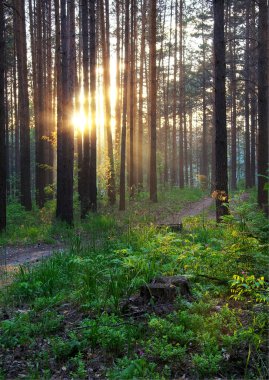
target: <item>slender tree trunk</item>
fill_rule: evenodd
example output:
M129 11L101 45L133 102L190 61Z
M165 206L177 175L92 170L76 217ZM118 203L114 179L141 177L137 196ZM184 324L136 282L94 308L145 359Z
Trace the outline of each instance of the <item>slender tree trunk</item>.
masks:
M37 43L36 47L37 61L37 117L36 144L36 197L37 203L40 208L44 207L45 201L46 172L46 147L47 143L44 139L45 133L45 94L44 87L45 89L44 78L44 63L45 65L44 57L42 25L44 24L42 16L42 7L44 4L41 0L37 0Z
M216 218L217 222L221 222L221 217L228 214L228 208L223 204L228 202L228 186L227 163L227 140L226 117L225 79L226 75L225 52L224 29L224 0L213 0L214 12L214 57L215 79L215 108L214 112L215 120L215 144L216 166L215 179L216 201Z
M120 175L120 191L119 210L121 211L125 210L125 193L126 171L126 134L127 112L128 85L129 63L129 4L129 0L125 0L125 40L124 75L124 81L123 104L122 119L121 142L121 152Z
M180 79L179 77L180 97L180 101L179 108L180 106L179 119L179 184L180 188L184 188L184 76L183 69L184 71L183 58L183 0L180 0L179 21L180 28L179 41L180 56L179 71Z
M121 128L120 130L121 118L121 94L120 90L121 84L121 71L120 67L121 59L121 39L120 16L120 0L116 0L116 57L117 61L116 76L116 88L117 94L115 110L116 127L115 132L115 150L117 159L119 158L120 154L120 136Z
M82 61L82 49L83 51L82 44L83 46L82 37L82 5L80 2L79 7L79 26L78 59L78 69L79 67L77 74L77 92L76 90L77 96L76 100L77 106L77 110L79 110L80 104L80 93L82 86L82 77L81 73ZM83 133L81 128L77 128L77 143L78 165L78 189L79 197L80 201L82 201L83 193L82 195L83 189L83 180L82 176L83 166Z
M177 167L177 138L176 134L177 128L176 129L177 117L177 63L177 48L178 50L177 41L177 37L178 15L178 0L176 0L175 5L175 41L174 62L174 69L173 82L174 80L173 89L173 118L172 139L172 160L171 181L172 185L176 185L177 181L176 169Z
M231 71L231 97L232 101L231 108L231 189L234 190L237 188L237 118L236 95L237 90L236 77L236 65L235 40L233 39L230 43L230 49ZM233 29L231 34L231 38L236 35L235 20L233 20ZM230 25L231 23L231 17L230 19Z
M62 79L61 58L61 34L60 23L59 4L59 0L54 0L55 12L55 26L56 42L55 40L56 48L56 52L55 56L56 64L55 70L56 82L57 90L56 88L57 100L57 203L56 216L61 218L61 211L62 207L61 200L61 196L62 196L58 190L62 185L63 179L62 180L63 174L63 170L62 166L63 160L63 156L62 158L63 153L62 144L63 146L62 137L62 88L61 83Z
M192 157L193 148L192 150L193 144L193 126L192 128L193 120L193 113L192 108L191 106L189 113L189 127L190 145L190 153L189 157L190 165L190 187L193 187L193 155Z
M73 95L70 91L70 86L69 81L72 80L69 76L69 68L68 45L68 36L70 36L70 30L68 30L66 5L67 5L66 0L61 0L61 45L62 49L61 70L61 99L62 103L61 110L62 111L61 116L62 116L60 132L61 153L58 159L58 175L60 169L62 172L60 175L60 181L58 181L57 194L57 207L56 214L58 218L69 224L73 224L73 127L71 123L71 118L70 107Z
M268 27L268 4L267 0L259 0L259 14L258 37L258 115L259 119L258 124L258 203L261 209L268 215L268 117L269 119L268 110L268 69L269 71L268 62L269 57L268 54L268 36L269 32Z
M138 145L137 166L137 170L138 188L141 190L143 187L143 129L144 131L143 124L143 104L144 106L143 97L144 70L145 60L145 43L146 21L146 10L147 0L141 0L142 19L141 34L141 45L139 75L139 104L138 109L139 107L138 120Z
M104 67L103 82L104 99L105 107L105 113L104 117L105 121L105 132L107 143L108 158L107 181L107 188L109 203L112 205L114 205L116 201L115 180L114 160L111 127L111 108L109 88L110 88L110 54L109 31L109 17L108 2L106 2L106 22L105 24L104 5L103 0L100 0L100 19L101 25L102 47L103 69Z
M129 192L131 199L134 195L135 189L135 183L134 160L134 135L135 137L134 130L135 126L134 121L134 112L135 104L134 99L135 77L135 40L134 29L135 19L134 21L135 15L135 0L131 0L131 26L130 24L131 32L130 39L131 43L130 50L130 74L129 93L130 97L129 116L129 132L130 130L129 139Z
M169 171L168 154L169 134L170 128L169 121L169 111L170 91L169 92L170 85L170 72L171 50L171 43L172 29L173 7L173 0L171 0L171 4L170 7L171 11L170 16L170 22L169 39L168 60L167 76L166 91L165 113L165 135L164 162L164 184L166 185L168 181L169 177L168 173Z
M250 78L250 58L249 60L250 52L250 40L249 42L250 34L250 5L247 1L246 12L246 39L245 62L245 184L246 188L251 187L251 179L250 156L250 125L249 121L250 113L250 86L249 82Z
M18 70L19 105L20 133L20 156L21 178L21 202L26 210L31 210L32 206L31 199L31 186L30 163L30 133L29 122L30 124L29 107L28 82L27 77L27 55L26 40L25 17L25 0L13 0L15 23L15 32L17 56Z
M157 144L156 125L156 110L157 90L156 67L156 38L157 30L156 26L157 12L157 7L156 0L150 0L150 54L150 114L150 177L150 200L157 203L157 178L156 155Z
M256 25L256 3L251 1L251 21L250 27L251 31L250 50L250 81L251 79L250 86L250 96L251 112L250 110L251 116L251 125L250 130L251 128L250 134L251 132L250 140L251 160L250 164L251 168L251 186L255 186L256 180L256 142L257 120L257 93L256 89L257 77L256 65L257 61L257 57L256 38L255 40L257 30Z
M95 10L96 4L95 0L90 1L90 9L89 7L90 15L90 89L91 99L90 103L91 113L91 125L90 148L90 155L89 180L90 190L89 188L90 207L91 211L96 212L97 210L97 164L96 131L96 122L95 118L96 114L96 8Z
M6 228L6 177L6 139L5 116L5 105L4 101L5 97L5 37L4 39L5 28L4 7L3 0L1 0L0 3L0 111L1 109L0 116L0 232Z
M88 54L89 45L88 41L89 37L89 23L88 16L89 12L88 5L88 0L82 0L82 9L81 13L82 19L82 33L83 55L83 77L84 99L84 113L86 122L85 122L83 138L83 156L81 178L81 217L85 218L87 213L90 211L90 184L89 186L90 176L89 170L90 166L90 143L89 116L89 52Z
M206 104L206 54L205 45L206 43L205 38L204 25L204 21L202 21L202 29L203 51L202 50L203 57L203 61L202 65L203 69L202 86L203 86L202 95L202 106L203 112L202 133L202 147L201 168L200 173L205 179L205 183L207 186L208 176L208 138L207 125ZM204 1L203 3L203 8L204 6Z

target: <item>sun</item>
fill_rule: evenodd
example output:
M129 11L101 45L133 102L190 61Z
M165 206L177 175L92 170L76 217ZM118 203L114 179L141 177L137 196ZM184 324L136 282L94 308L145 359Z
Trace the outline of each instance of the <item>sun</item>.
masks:
M71 117L71 120L74 130L82 134L83 135L86 128L92 129L91 128L92 121L91 117L90 104L89 105L89 109L86 116L84 108L85 99L83 85L80 89L76 99L74 99L74 111ZM102 142L104 136L105 113L104 111L104 99L103 86L102 81L97 81L96 98L96 103L95 122L98 135ZM111 81L109 90L111 110L111 118L110 123L113 135L115 131L115 110L117 94L116 84L115 79L116 64L112 59L110 68L111 74ZM103 73L103 69L100 65L97 68L96 74L102 78Z

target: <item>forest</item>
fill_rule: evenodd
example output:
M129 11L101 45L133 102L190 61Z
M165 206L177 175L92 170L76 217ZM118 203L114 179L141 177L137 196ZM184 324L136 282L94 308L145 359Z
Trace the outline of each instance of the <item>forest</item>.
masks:
M269 121L269 5L267 0L0 0L0 379L93 379L124 380L269 379L269 243L268 197L269 187L268 125Z

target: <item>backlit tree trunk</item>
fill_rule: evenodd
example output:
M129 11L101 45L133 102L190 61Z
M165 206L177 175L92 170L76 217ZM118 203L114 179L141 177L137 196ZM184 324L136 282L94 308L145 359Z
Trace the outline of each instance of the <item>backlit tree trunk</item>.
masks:
M28 90L27 67L27 55L26 40L25 17L25 0L13 0L15 24L15 32L18 73L18 95L19 103L18 101L20 133L20 164L21 174L20 178L21 184L21 203L25 208L27 210L31 210L32 206L31 199L31 186L30 163L30 133L29 98Z
M5 101L4 103L5 95L5 43L4 34L5 26L4 13L4 9L3 0L1 0L0 3L0 232L6 228L6 139L5 116Z
M259 117L258 126L258 203L261 209L263 209L268 216L268 117L269 119L268 110L268 72L269 68L268 63L269 56L268 55L268 36L269 32L268 27L268 4L267 0L259 0L259 15L258 38L258 119Z
M150 98L150 158L150 200L157 203L157 178L156 155L157 142L156 127L156 109L157 91L156 68L156 35L157 31L156 27L157 9L156 0L150 0L150 47L149 45L150 53L150 90L149 94Z
M215 80L215 107L214 111L215 121L215 150L216 170L215 174L216 206L216 218L217 222L221 222L221 217L228 214L228 208L223 204L228 202L228 186L227 163L227 140L226 117L225 81L226 74L225 53L224 28L224 0L213 0L214 12L214 58Z
M119 210L121 211L125 210L125 187L126 179L126 135L127 113L128 84L129 64L129 0L126 0L125 5L125 46L124 57L125 55L124 62L124 78L123 83L124 87L123 94L123 102L122 119L121 142L121 152L120 173L120 191Z

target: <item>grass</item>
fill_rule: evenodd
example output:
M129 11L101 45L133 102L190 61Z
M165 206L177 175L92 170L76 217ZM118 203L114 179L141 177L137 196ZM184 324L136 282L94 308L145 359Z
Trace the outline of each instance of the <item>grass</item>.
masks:
M28 378L62 378L85 379L93 375L110 379L164 379L177 378L184 375L191 379L214 378L266 379L268 372L267 351L266 347L268 326L268 247L264 239L266 221L251 204L240 203L231 212L231 216L217 229L214 222L204 221L202 216L186 219L184 223L185 229L179 234L141 222L139 209L135 227L123 228L126 213L118 223L110 216L89 216L84 225L73 234L67 251L56 254L35 267L22 267L11 285L1 290L0 341L0 378L15 378L19 375ZM192 299L178 297L172 311L162 315L147 313L141 318L124 315L121 305L123 301L138 291L140 287L159 275L184 275L190 280ZM154 213L151 213L148 220L152 220Z
M199 189L186 189L168 188L164 191L160 191L159 196L159 203L155 204L149 201L149 194L145 192L138 193L135 198L129 201L125 212L118 212L118 206L111 207L103 203L103 200L99 205L99 215L95 216L90 215L86 220L81 222L79 215L78 208L76 208L74 228L70 228L65 224L55 220L55 201L48 201L43 209L39 210L35 205L31 212L26 212L22 206L15 201L9 203L7 210L7 228L5 233L0 233L0 246L13 245L24 245L42 243L53 244L57 242L65 242L69 243L74 239L77 234L86 234L93 233L101 227L107 229L116 218L118 226L124 228L128 225L132 224L153 222L157 219L179 211L189 202L198 201L204 193Z

